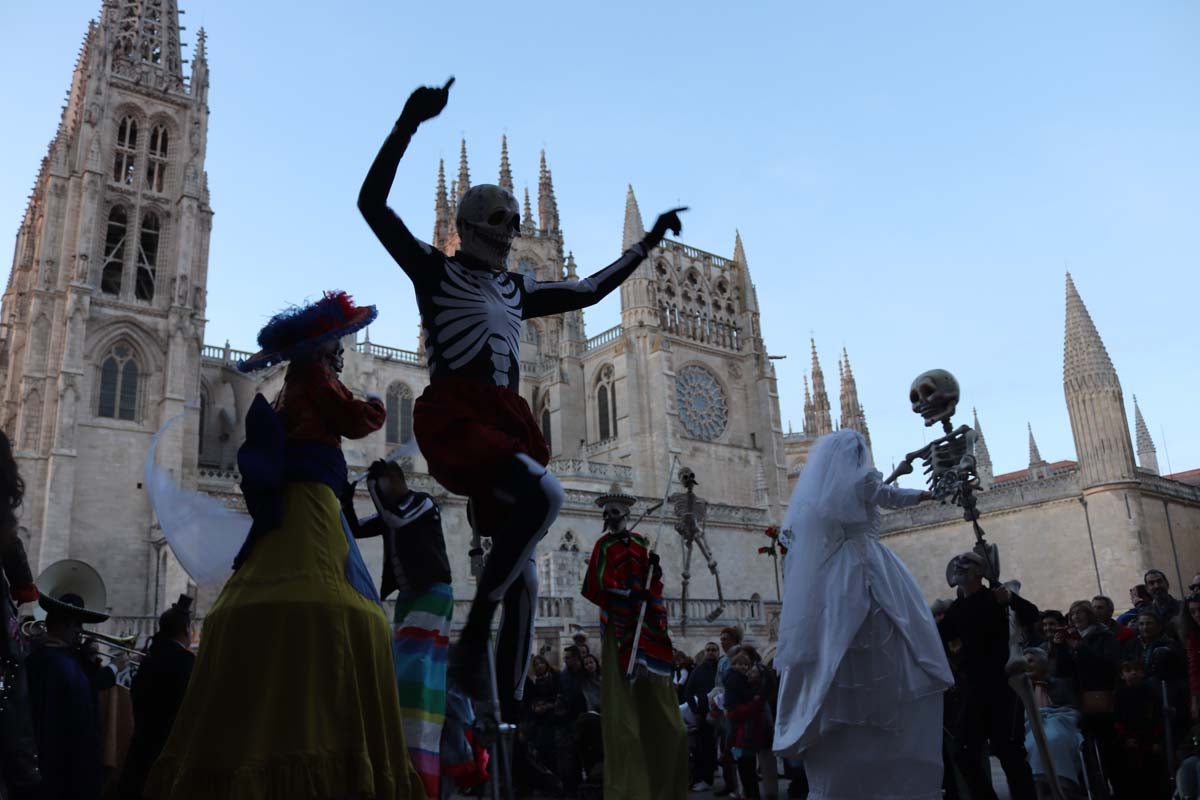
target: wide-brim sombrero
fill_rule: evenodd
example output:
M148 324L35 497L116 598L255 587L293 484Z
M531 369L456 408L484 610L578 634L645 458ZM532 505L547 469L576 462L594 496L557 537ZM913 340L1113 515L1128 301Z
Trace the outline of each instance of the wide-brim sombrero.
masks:
M610 503L621 505L627 509L631 508L640 500L636 497L621 491L618 485L615 482L610 488L609 492L596 498L595 502L598 507L603 508Z
M73 617L87 624L95 624L109 620L109 614L85 608L83 599L78 594L66 593L56 599L46 594L40 594L38 601L40 606L48 613L56 612Z
M377 317L376 306L357 306L346 292L326 292L320 300L305 306L292 308L275 315L258 333L259 352L239 362L236 367L243 373L267 368L303 355L330 341L350 335L372 323Z

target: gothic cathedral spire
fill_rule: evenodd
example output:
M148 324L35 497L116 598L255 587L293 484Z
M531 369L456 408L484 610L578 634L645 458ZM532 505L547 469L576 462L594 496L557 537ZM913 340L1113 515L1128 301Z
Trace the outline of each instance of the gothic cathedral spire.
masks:
M976 435L975 447L976 473L979 479L981 489L987 490L993 485L994 477L992 463L984 435L975 409L972 410L973 420L973 425Z
M498 186L511 194L514 194L514 185L510 167L506 135L502 135L501 148L501 154Z
M1139 406L1136 395L1134 395L1135 425L1137 455L1140 468L1144 471L1159 474L1159 469L1156 453L1156 449L1152 440L1150 433Z
M840 427L856 430L865 438L869 448L870 444L870 436L863 409L858 398L856 382L851 368L847 351L844 347L842 357L839 361L840 383L840 398L841 412Z
M642 240L646 233L638 204L631 183L627 187L622 245L622 251L629 249L632 245Z
M1066 278L1066 294L1064 356L1064 391L1074 438L1083 488L1136 479L1133 450L1119 379L1095 326L1068 271Z
M551 172L547 165L544 149L540 156L539 184L538 193L538 206L539 226L546 235L561 238L561 229Z
M813 435L818 437L832 432L833 430L829 401L822 369L819 362L814 340L810 340L812 353L812 365L811 369L815 428Z

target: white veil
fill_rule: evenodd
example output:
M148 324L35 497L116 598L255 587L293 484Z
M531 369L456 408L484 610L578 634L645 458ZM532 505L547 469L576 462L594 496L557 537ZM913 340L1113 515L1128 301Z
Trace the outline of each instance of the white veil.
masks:
M250 515L232 510L216 498L205 493L181 488L167 471L155 464L157 444L164 434L181 418L181 414L168 420L152 439L145 461L145 484L152 506L171 549L183 568L197 585L207 587L219 585L231 575L233 562L251 527Z
M815 659L817 638L812 635L813 616L826 604L821 576L822 568L829 554L844 537L844 527L865 523L869 520L869 505L861 494L867 476L874 471L869 448L860 433L850 429L844 429L818 439L809 454L789 503L781 536L788 549L784 567L785 584L776 667L784 667Z

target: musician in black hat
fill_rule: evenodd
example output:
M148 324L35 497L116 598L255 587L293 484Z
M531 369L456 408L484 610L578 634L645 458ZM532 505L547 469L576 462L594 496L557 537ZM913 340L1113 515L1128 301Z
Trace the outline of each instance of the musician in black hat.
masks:
M45 634L35 645L28 660L31 706L43 782L40 798L44 800L98 800L103 784L100 720L94 672L84 660L80 647L83 624L94 624L107 620L109 615L85 608L83 599L75 593L65 593L56 598L41 594L39 603L46 611Z
M147 653L141 661L131 686L134 721L134 730L120 785L120 795L123 800L141 800L143 785L150 767L158 757L169 734L190 679L195 659L190 648L193 634L191 608L193 598L182 594L176 603L160 616L157 630Z

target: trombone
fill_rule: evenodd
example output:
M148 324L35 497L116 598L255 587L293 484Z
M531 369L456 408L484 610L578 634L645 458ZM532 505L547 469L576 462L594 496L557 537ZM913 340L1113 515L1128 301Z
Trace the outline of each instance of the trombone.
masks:
M78 647L82 649L92 642L99 647L104 647L122 654L131 661L139 662L145 656L145 652L134 647L139 637L136 633L123 637L119 637L83 630L79 636ZM46 627L44 621L31 619L22 623L20 627L21 634L30 641L38 640L46 635ZM117 653L101 653L110 658L116 657Z

